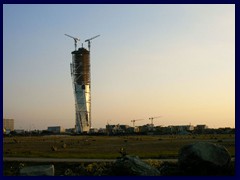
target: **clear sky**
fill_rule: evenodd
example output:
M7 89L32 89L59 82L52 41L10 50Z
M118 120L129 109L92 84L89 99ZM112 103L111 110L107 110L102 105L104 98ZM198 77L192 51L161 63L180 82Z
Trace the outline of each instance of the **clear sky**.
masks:
M65 36L65 33L82 39L78 46L88 47L84 40L99 34L100 36L92 41L91 54L92 126L98 128L103 127L107 124L125 124L132 125L131 119L146 119L142 121L136 121L135 126L150 123L148 117L163 116L155 120L153 124L165 126L172 125L205 124L212 128L225 127L235 127L235 5L95 5L27 5L3 5L3 118L15 118L15 129L45 129L49 126L59 125L65 128L72 128L75 124L75 112L73 90L70 72L71 52L75 49L73 40Z

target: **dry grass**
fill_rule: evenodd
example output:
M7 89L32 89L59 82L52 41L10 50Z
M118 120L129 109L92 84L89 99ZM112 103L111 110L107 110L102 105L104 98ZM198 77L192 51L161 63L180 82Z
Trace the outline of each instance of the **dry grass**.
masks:
M212 142L223 145L225 146L233 157L235 156L235 135L201 135L195 136L191 135L163 136L156 135L158 136L51 136L29 137L5 137L3 140L3 149L4 157L42 157L65 158L94 158L113 159L120 156L119 151L121 147L125 148L128 154L138 155L141 158L173 158L177 157L179 149L184 145L195 142L204 141ZM52 150L52 146L56 147L57 151Z

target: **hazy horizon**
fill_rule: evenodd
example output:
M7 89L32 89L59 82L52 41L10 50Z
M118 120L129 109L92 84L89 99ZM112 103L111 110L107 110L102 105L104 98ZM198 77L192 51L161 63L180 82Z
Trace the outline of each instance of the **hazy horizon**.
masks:
M19 5L3 4L3 118L15 118L15 129L45 129L49 126L59 125L65 128L72 128L75 124L75 113L74 98L70 71L71 53L74 49L74 41L63 34L68 34L81 39L77 47L88 47L84 40L99 34L100 36L92 41L91 48L91 81L92 103L92 127L98 128L103 127L107 124L123 124L132 125L131 119L147 119L142 121L136 121L135 126L151 123L148 117L163 116L153 121L155 125L190 125L206 124L209 128L228 127L235 127L235 4L179 5L164 4L146 5L85 5L81 4L71 5L59 5L55 4L37 5L17 4Z

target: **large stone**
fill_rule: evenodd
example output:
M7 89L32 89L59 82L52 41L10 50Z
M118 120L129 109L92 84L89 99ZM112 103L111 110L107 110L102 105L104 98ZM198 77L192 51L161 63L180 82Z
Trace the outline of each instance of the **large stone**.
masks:
M54 165L42 165L38 166L33 166L25 167L20 170L20 175L23 176L54 176Z
M189 174L202 175L221 175L225 173L228 169L230 164L231 158L230 154L225 147L216 144L204 142L200 142L188 145L187 145L183 147L179 150L179 155L178 159L180 168Z
M160 173L156 168L152 167L148 164L139 159L139 157L135 156L126 155L118 159L117 159L113 166L113 171L114 175L123 176L159 176L160 174Z

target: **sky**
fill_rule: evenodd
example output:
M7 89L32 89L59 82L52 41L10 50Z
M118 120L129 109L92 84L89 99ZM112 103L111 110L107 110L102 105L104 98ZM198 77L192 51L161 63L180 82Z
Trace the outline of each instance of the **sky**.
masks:
M131 119L145 119L134 123L138 126L150 123L149 117L162 116L153 120L156 126L206 124L209 128L230 127L235 128L235 4L179 5L166 4L122 5L89 5L78 4L66 5L48 4L44 5L12 4L3 4L3 118L13 118L15 122L15 129L45 129L49 126L61 126L65 128L73 128L75 124L75 109L70 66L72 59L71 53L74 49L74 41L65 34L80 38L79 47L88 45L83 41L99 34L101 35L91 42L91 86L92 108L92 128L103 128L108 124L122 124L133 125Z

